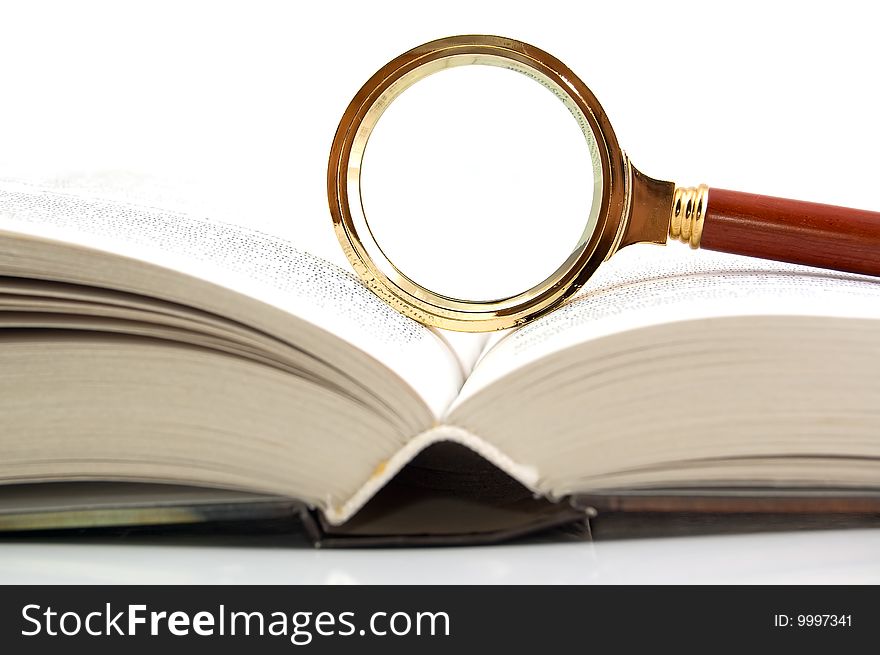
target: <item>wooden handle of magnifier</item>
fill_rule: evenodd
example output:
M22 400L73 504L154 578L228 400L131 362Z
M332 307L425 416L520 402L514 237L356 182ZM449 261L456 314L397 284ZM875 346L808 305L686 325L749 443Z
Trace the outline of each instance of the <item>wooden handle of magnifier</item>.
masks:
M868 211L711 188L708 194L699 247L706 249L856 273L880 276L880 213Z

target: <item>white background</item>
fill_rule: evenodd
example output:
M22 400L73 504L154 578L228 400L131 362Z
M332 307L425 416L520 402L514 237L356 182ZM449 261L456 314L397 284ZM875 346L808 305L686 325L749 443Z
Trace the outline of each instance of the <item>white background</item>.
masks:
M654 177L875 209L880 207L876 157L880 150L877 17L871 3L749 3L493 2L447 0L441 3L336 2L321 3L268 2L10 3L0 4L0 175L49 177L116 169L199 183L237 221L288 237L301 247L345 265L330 226L325 194L326 159L337 121L354 92L383 63L420 42L456 33L495 33L530 42L557 55L583 78L603 103L621 143L639 168ZM97 544L0 544L0 578L7 580L125 580L268 581L281 569L281 581L657 581L878 581L880 565L877 530L789 535L745 536L580 545L518 546L490 549L314 553L304 549Z

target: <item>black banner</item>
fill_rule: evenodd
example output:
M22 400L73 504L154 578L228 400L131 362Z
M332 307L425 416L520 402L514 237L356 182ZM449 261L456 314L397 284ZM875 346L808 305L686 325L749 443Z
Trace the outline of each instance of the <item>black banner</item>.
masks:
M493 653L505 649L515 652L595 648L598 643L630 650L651 643L662 648L714 650L719 647L770 648L843 648L874 642L880 635L880 606L875 589L864 587L670 587L224 587L4 587L0 604L0 644L5 652L74 652L107 653L152 651L193 652L193 648L233 648L238 652L335 652L358 649L413 653L449 652L450 648L491 646Z

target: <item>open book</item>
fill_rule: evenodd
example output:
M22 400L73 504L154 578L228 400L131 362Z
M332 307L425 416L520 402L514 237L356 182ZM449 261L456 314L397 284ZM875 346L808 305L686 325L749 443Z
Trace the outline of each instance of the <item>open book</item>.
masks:
M119 197L7 181L0 184L0 530L135 523L168 523L300 512L327 535L372 539L491 538L577 522L606 510L748 512L779 511L880 512L880 282L874 279L710 253L635 245L617 254L573 301L544 319L455 349L443 335L401 316L368 291L355 276L273 236Z

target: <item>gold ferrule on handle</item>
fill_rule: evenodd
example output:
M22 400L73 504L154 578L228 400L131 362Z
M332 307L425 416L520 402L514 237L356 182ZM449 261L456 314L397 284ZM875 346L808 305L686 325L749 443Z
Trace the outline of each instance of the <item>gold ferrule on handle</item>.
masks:
M699 248L703 225L708 205L709 186L702 184L696 187L676 187L674 194L669 229L669 237L688 244L694 249Z

